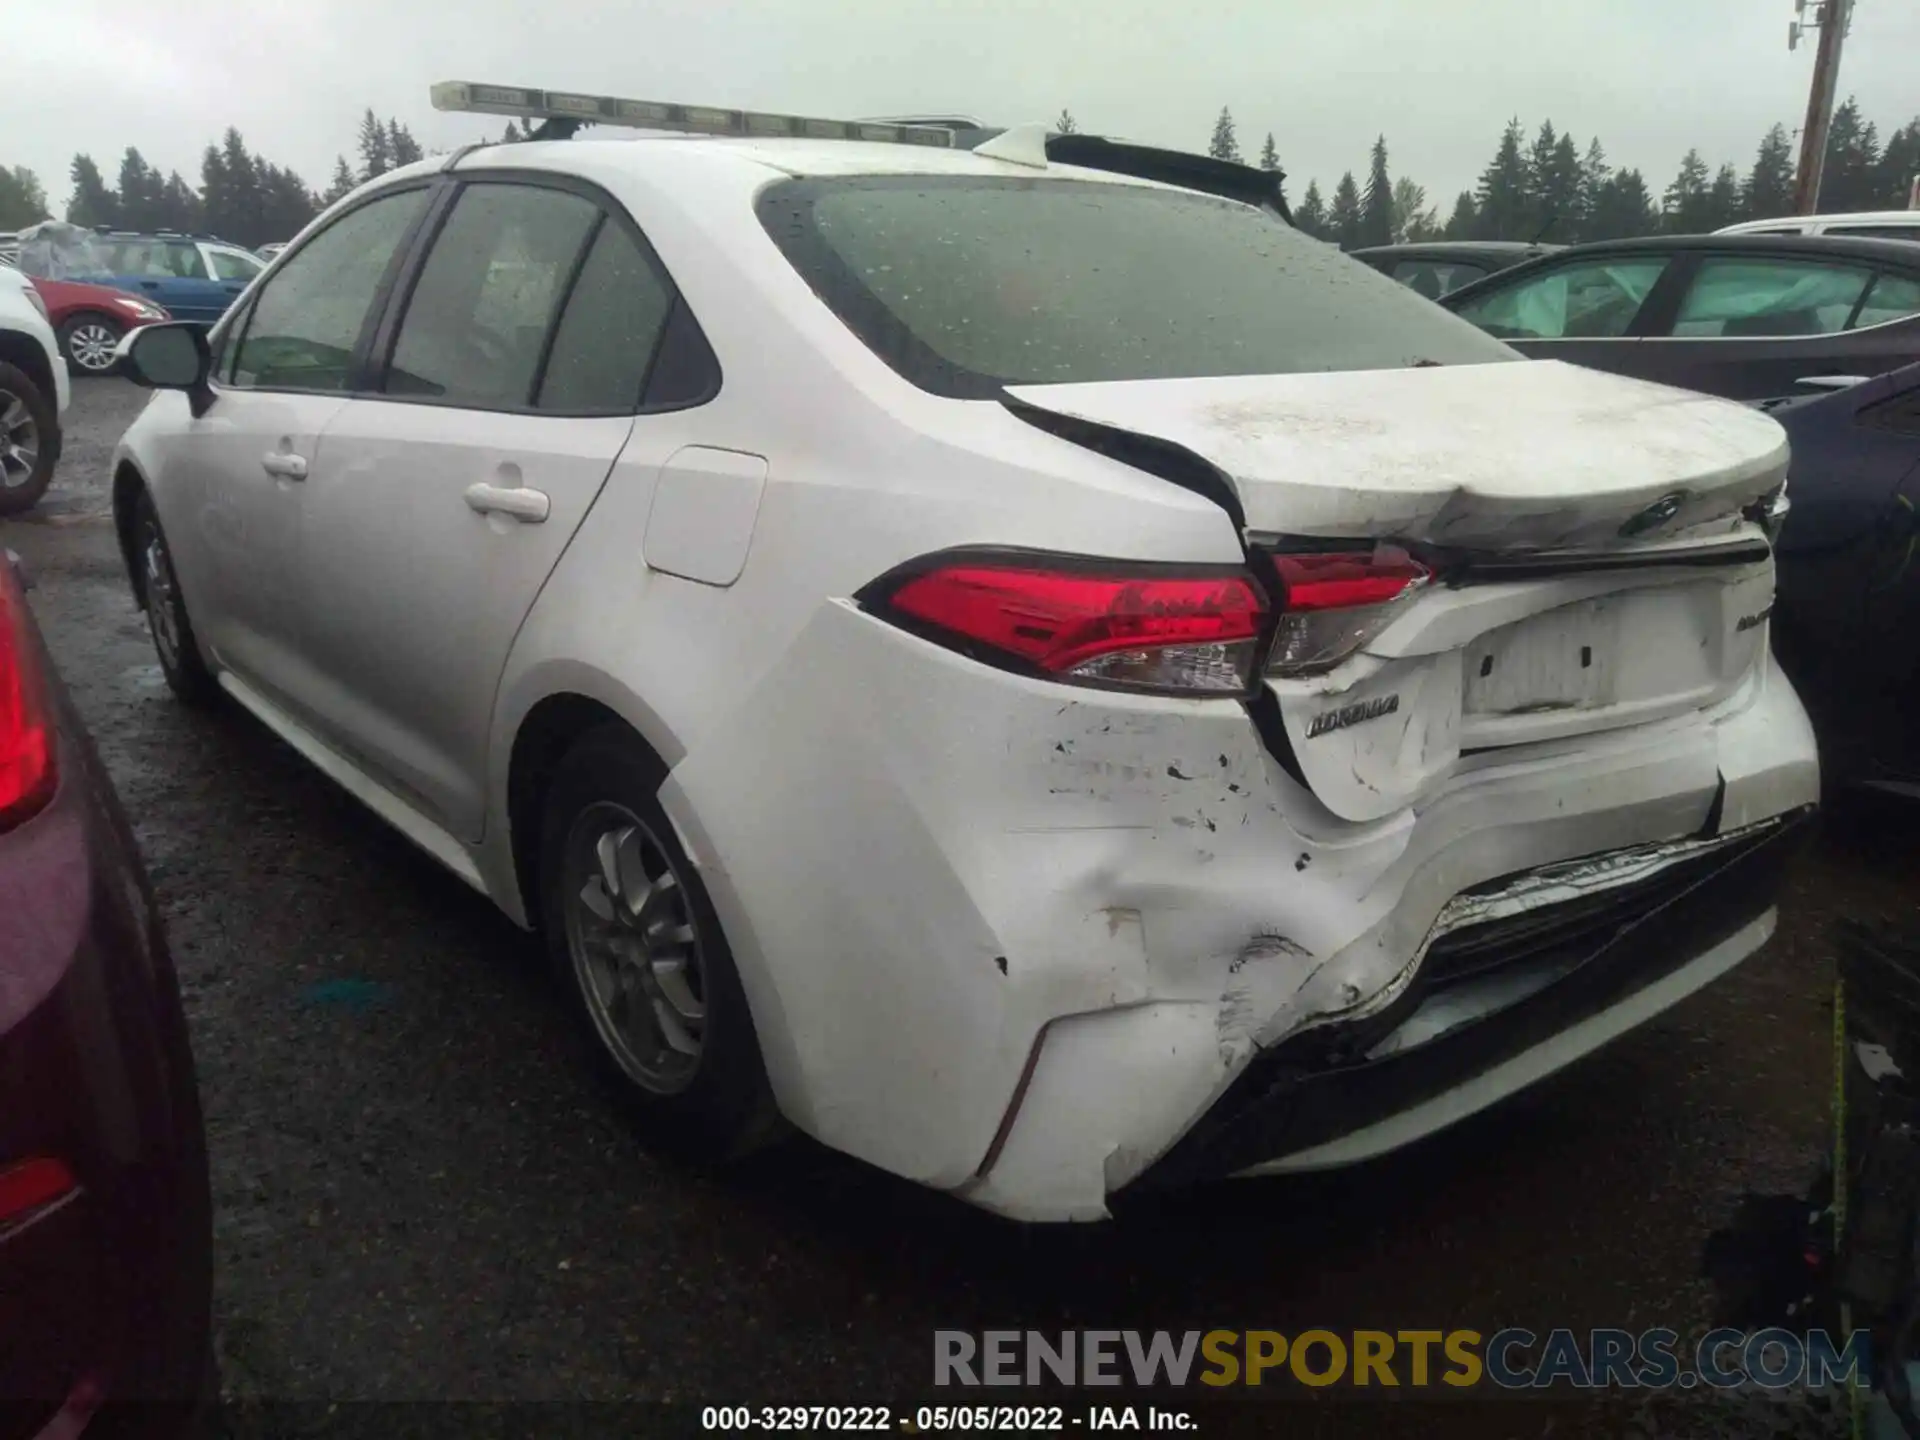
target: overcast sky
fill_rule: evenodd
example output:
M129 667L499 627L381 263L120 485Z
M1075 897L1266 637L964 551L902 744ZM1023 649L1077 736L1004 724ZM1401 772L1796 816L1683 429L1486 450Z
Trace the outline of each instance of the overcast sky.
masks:
M1249 159L1270 129L1296 200L1312 177L1328 190L1344 168L1362 175L1375 133L1386 133L1393 172L1420 180L1442 217L1484 164L1510 114L1533 130L1546 117L1584 143L1597 132L1614 164L1641 167L1657 194L1689 145L1746 169L1761 133L1776 120L1798 129L1811 74L1811 43L1787 52L1791 0L1193 0L770 0L461 0L461 4L400 0L193 0L174 6L124 0L3 0L7 79L0 87L0 161L37 170L56 206L63 204L72 154L89 151L111 183L127 145L198 186L200 151L231 123L253 148L322 189L366 106L399 117L429 149L498 133L501 122L434 113L426 90L434 79L491 81L837 117L957 108L996 123L1051 119L1066 105L1086 128L1168 145L1203 148L1221 105L1230 105ZM1858 0L1840 85L1885 132L1920 113L1920 0Z

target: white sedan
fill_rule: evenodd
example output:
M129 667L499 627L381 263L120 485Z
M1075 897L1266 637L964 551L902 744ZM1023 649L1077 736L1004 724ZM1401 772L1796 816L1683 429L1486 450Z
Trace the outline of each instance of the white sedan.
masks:
M1254 206L1027 152L827 139L649 137L488 145L381 176L323 214L212 334L154 326L126 342L130 372L158 391L115 455L115 515L166 676L185 701L228 695L543 942L612 1082L659 1144L729 1156L788 1124L888 1170L1020 1219L1096 1219L1125 1188L1354 1162L1432 1133L1575 1059L1730 969L1769 938L1780 865L1819 789L1813 734L1767 649L1774 567L1761 519L1787 464L1781 429L1747 408L1551 362L1534 362Z

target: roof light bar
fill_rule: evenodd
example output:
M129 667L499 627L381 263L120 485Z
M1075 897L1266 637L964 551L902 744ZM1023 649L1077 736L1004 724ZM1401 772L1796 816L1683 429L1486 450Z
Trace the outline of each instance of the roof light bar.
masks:
M859 140L954 148L953 131L933 126L874 121L842 121L487 84L451 81L431 86L431 105L440 111L494 114L527 119L550 119L712 135Z

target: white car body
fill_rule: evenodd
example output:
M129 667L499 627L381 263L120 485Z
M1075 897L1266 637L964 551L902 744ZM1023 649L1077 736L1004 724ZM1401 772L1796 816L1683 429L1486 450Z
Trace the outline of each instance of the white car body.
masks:
M1012 1217L1085 1220L1176 1148L1276 1046L1362 1026L1414 993L1428 949L1452 930L1615 889L1744 844L1817 800L1814 736L1766 644L1772 561L1744 509L1782 484L1786 442L1775 422L1745 407L1549 362L1009 387L1008 403L934 395L902 378L827 307L755 218L755 197L794 176L973 176L1047 184L1034 169L970 154L843 142L641 139L526 143L463 154L447 179L511 170L589 182L636 219L712 346L725 380L707 402L658 414L579 419L218 386L198 418L181 392L159 392L116 451L117 495L152 494L206 660L230 693L520 924L533 919L515 807L516 741L558 706L589 702L624 719L667 771L660 799L712 900L744 985L774 1096L787 1120L830 1146ZM892 622L860 597L897 566L970 545L1215 569L1248 565L1248 545L1275 535L1383 535L1514 561L1511 578L1426 586L1363 649L1324 674L1264 680L1249 699L1109 690L996 668ZM1764 943L1775 922L1764 886L1732 921L1649 983L1336 1136L1233 1161L1232 1171L1343 1164L1426 1135L1563 1065L1719 975ZM1201 457L1232 489L1212 497L1059 434L1064 428ZM1374 1044L1376 1057L1509 1003L1497 987L1455 989ZM472 511L469 488L501 476L541 493L542 524ZM343 210L445 163L437 160L376 182L298 236L252 295L263 296ZM1322 252L1343 283L1404 291L1359 265ZM1146 183L1055 166L1053 177L1120 187Z
M1851 212L1788 217L1742 222L1716 230L1716 234L1828 234L1901 239L1920 242L1920 208L1901 211Z
M18 343L30 344L39 351L40 364L37 369L31 364L23 366L49 389L57 413L64 414L70 401L70 382L57 340L30 279L16 269L0 264L0 331L18 337ZM0 359L7 359L6 353L0 353Z

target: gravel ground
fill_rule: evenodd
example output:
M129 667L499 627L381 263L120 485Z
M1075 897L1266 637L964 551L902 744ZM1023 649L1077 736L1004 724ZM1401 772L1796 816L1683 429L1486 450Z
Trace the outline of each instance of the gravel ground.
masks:
M0 528L37 575L34 603L64 674L109 763L150 862L186 991L207 1115L215 1191L219 1345L228 1399L261 1431L337 1428L372 1415L385 1435L444 1410L262 1409L266 1402L621 1400L666 1407L618 1412L624 1432L697 1429L700 1403L931 1401L934 1328L1452 1327L1665 1326L1696 1333L1710 1322L1699 1247L1743 1190L1799 1187L1824 1143L1834 921L1843 914L1915 915L1915 835L1894 821L1828 834L1796 872L1775 942L1732 976L1545 1088L1415 1150L1345 1175L1221 1186L1169 1199L1098 1228L1022 1231L803 1144L726 1178L695 1174L647 1154L589 1079L529 941L240 713L188 714L170 699L127 594L105 515L106 456L143 397L121 381L79 381L57 490L35 517ZM1694 1396L1581 1410L1508 1400L1439 1409L1330 1403L1234 1406L1203 1427L1322 1434L1839 1434L1823 1404ZM461 1411L461 1433L525 1433L585 1411Z

